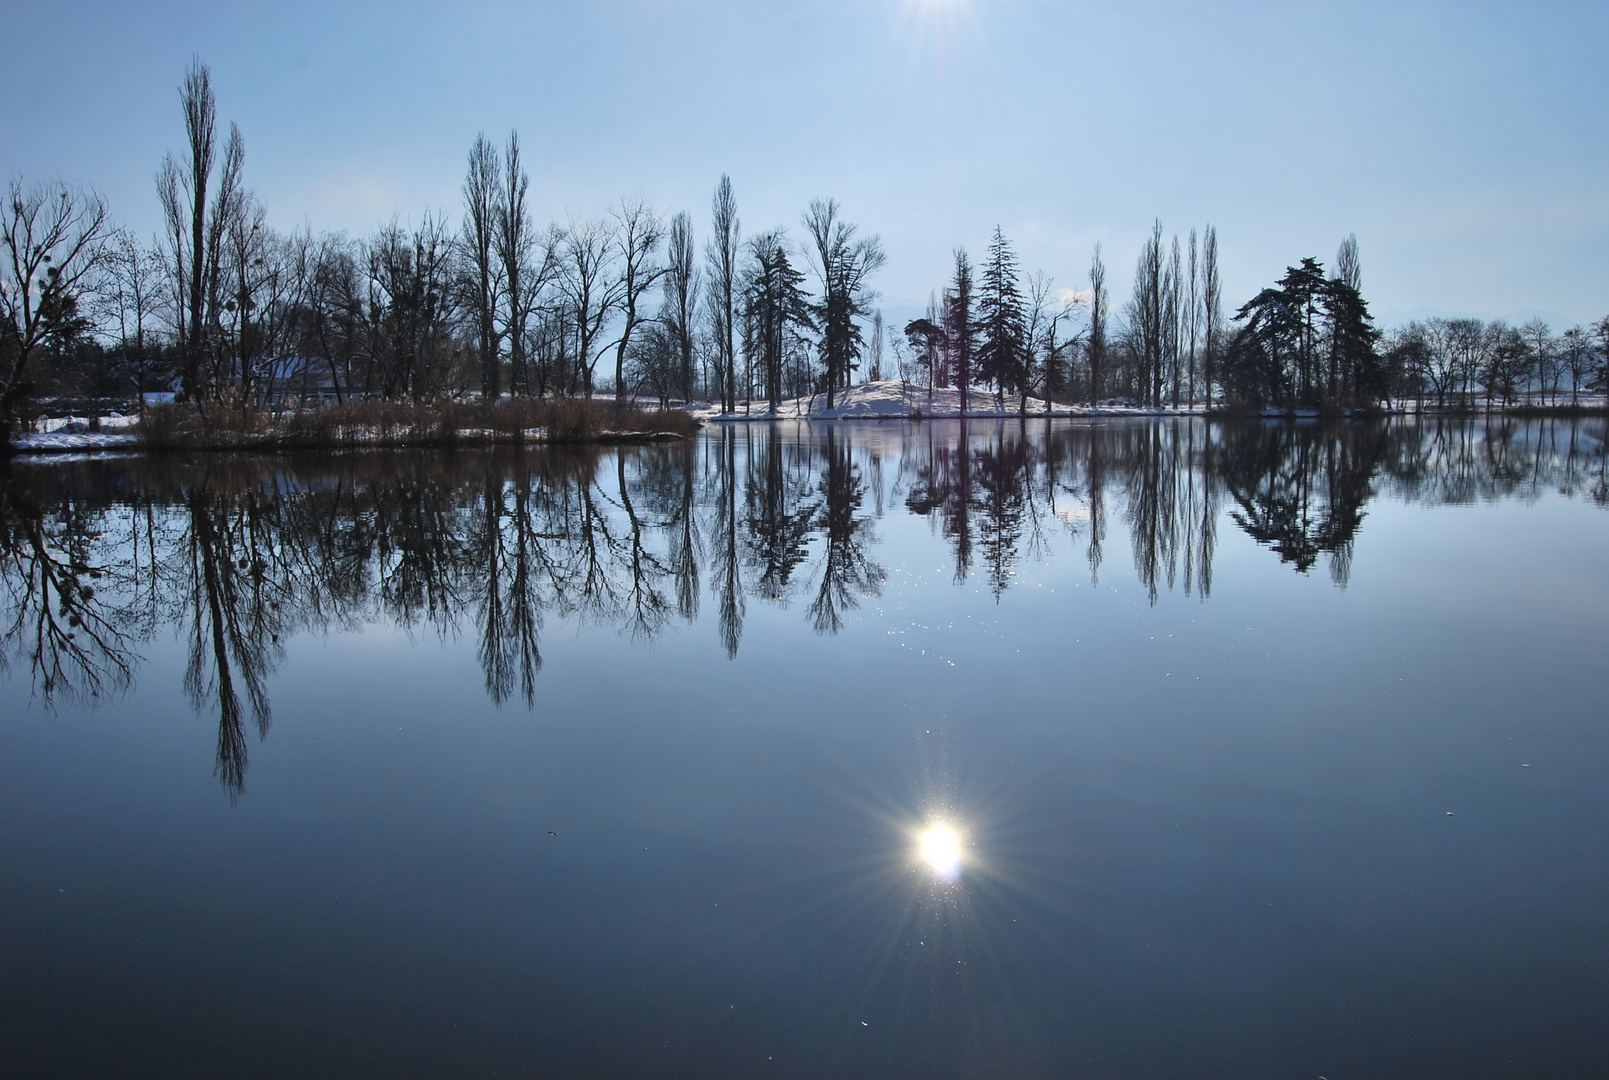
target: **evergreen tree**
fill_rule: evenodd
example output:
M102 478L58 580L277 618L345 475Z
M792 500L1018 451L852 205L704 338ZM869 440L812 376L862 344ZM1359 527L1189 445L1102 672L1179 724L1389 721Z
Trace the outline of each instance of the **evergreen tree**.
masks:
M998 226L990 243L988 259L984 266L978 297L977 329L979 338L975 359L975 376L980 384L994 383L1002 407L1005 392L1010 389L1026 392L1026 350L1023 301L1018 282L1018 262Z
M1244 404L1256 407L1270 404L1288 405L1293 403L1290 369L1301 347L1303 332L1302 310L1292 304L1290 295L1283 288L1266 288L1236 312L1235 321L1247 323L1231 339L1221 375L1226 395Z
M1250 406L1275 405L1283 407L1372 400L1390 393L1385 366L1376 349L1380 335L1358 290L1344 278L1325 279L1321 264L1309 257L1289 268L1275 287L1265 289L1236 312L1235 320L1245 324L1232 338L1221 376L1226 395ZM1350 275L1356 277L1356 262L1351 263Z
M944 331L935 311L932 316L912 320L905 325L904 334L915 358L915 363L927 374L927 386L930 396L936 380L942 380L942 358L944 343Z
M945 296L943 319L949 368L960 393L960 413L964 416L967 412L969 387L974 376L973 366L976 349L976 329L972 315L974 286L970 262L964 249L959 247L955 253L955 276Z
M1609 390L1609 316L1605 316L1592 325L1591 329L1597 340L1597 365L1591 384L1591 388L1601 391Z
M1311 404L1315 402L1319 372L1317 368L1319 323L1322 299L1328 287L1322 265L1312 258L1304 258L1299 267L1288 267L1285 275L1278 284L1286 303L1299 323L1299 332L1295 345L1295 394L1301 404Z
M1329 281L1321 298L1329 331L1330 400L1346 400L1358 403L1379 399L1389 394L1381 359L1376 349L1381 334L1374 326L1366 303L1353 285L1344 278L1336 278Z
M771 412L778 410L782 392L785 360L794 336L812 325L807 301L800 287L804 275L790 262L785 234L779 229L756 236L749 244L750 258L744 289L745 314L753 333L752 347L757 356Z

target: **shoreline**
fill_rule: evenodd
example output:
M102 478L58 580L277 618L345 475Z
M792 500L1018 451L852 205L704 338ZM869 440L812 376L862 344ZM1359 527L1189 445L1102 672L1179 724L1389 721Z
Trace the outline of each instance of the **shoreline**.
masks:
M1609 401L1599 395L1577 402L1437 406L1413 403L1343 409L1207 407L1202 403L1155 407L1118 399L1096 405L1055 403L1032 397L1002 400L994 393L969 394L968 409L962 414L959 390L948 388L925 389L889 380L855 386L838 393L830 410L823 394L784 400L774 412L767 402L745 402L729 413L700 400L662 409L639 403L556 399L505 400L489 408L478 404L367 402L279 413L260 409L208 413L188 405L150 407L143 416L57 417L46 431L18 435L0 449L0 457L132 453L286 453L372 449L465 449L522 446L632 445L688 439L705 426L777 422L1082 421L1182 419L1224 422L1344 422L1395 419L1587 418L1609 416Z
M465 433L454 436L321 440L296 438L256 437L235 441L215 440L151 443L136 435L74 434L25 435L14 440L0 458L158 454L192 454L341 452L375 450L474 450L519 447L564 447L641 445L682 441L696 436L697 429L687 433L664 431L619 431L579 437L536 434L520 437L497 434ZM1483 410L1372 410L1338 414L1313 411L1184 411L1125 408L1049 412L969 412L965 415L863 414L850 416L794 415L762 413L720 415L701 419L699 426L754 423L845 423L1003 421L1068 421L1194 419L1210 422L1362 422L1385 419L1563 418L1609 417L1609 406L1535 407Z
M1320 419L1359 419L1390 416L1571 415L1589 416L1609 414L1609 398L1592 394L1586 402L1546 404L1533 401L1491 406L1451 405L1442 407L1410 401L1383 405L1335 408L1252 407L1221 405L1209 409L1205 402L1158 406L1142 405L1126 399L1108 399L1096 404L1051 402L1028 395L1025 406L1023 397L985 392L968 393L968 407L963 415L958 389L913 387L893 379L857 385L836 393L833 407L827 408L825 393L782 400L773 412L768 401L738 402L732 412L722 412L719 406L706 401L686 404L685 411L703 423L769 422L779 420L894 420L1099 419L1118 417L1299 420Z
M0 452L32 454L116 452L246 452L269 453L372 448L437 448L542 445L628 444L685 439L698 432L699 421L682 410L644 409L633 404L601 401L519 399L494 403L363 401L330 406L279 411L257 407L206 408L182 404L153 405L138 416L122 415L56 418L45 431L15 435Z
M291 438L261 437L246 440L150 443L136 435L43 435L23 436L12 441L9 456L31 456L84 454L261 453L267 454L324 451L419 449L483 449L528 446L587 446L634 445L680 441L693 437L694 433L642 431L603 432L593 436L571 437L485 435L465 434L454 437L392 438L323 441Z

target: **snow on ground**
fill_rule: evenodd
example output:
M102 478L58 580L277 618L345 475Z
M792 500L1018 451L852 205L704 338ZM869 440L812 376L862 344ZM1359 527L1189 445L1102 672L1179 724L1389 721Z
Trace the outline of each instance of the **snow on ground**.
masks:
M15 436L12 440L12 445L21 452L66 452L135 447L140 444L138 435L104 432L64 433L53 432Z
M863 384L835 394L834 408L827 409L825 394L782 401L776 414L768 412L768 401L750 402L747 413L741 402L734 414L722 414L718 405L695 403L688 406L689 413L699 420L724 422L784 418L834 419L939 418L960 416L960 392L956 389L927 389L891 380ZM1008 395L1002 404L993 393L974 391L968 395L968 418L1015 417L1020 414L1020 399ZM1057 417L1103 415L1157 415L1168 410L1105 403L1096 408L1080 405L1053 404L1048 414ZM1046 402L1029 396L1026 409L1029 416L1046 416Z
M83 433L88 431L90 424L98 418L100 430L105 431L134 427L138 422L138 416L113 414L96 418L85 416L68 416L56 418L46 418L38 421L38 426L43 433Z
M138 445L140 440L132 431L138 420L137 415L113 415L95 418L84 416L68 416L38 420L39 432L22 434L13 437L12 444L17 451L53 454L130 448ZM90 430L92 422L98 430Z
M56 460L72 460L67 455L82 455L89 452L138 449L141 443L140 437L132 433L81 431L79 425L69 427L61 422L50 422L50 431L15 436L12 441L13 447L22 454L49 454ZM679 439L679 435L667 432L624 430L607 430L597 434L597 442L643 442ZM346 433L347 437L330 449L367 445L392 445L395 433L388 434L371 425ZM457 431L458 437L477 444L506 443L511 441L507 434L491 429L469 429ZM527 443L538 444L553 441L545 427L524 429L523 438ZM102 428L110 426L103 417Z

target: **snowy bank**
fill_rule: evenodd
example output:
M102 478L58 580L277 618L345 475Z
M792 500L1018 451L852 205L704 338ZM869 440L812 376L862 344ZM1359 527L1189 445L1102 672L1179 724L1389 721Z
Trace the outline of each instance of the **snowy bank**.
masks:
M19 435L12 439L12 446L21 453L56 453L135 448L140 445L140 438L135 434L103 432L52 432Z
M717 404L697 403L688 406L688 412L701 421L731 422L796 418L819 419L875 419L954 418L961 416L959 389L927 389L891 380L861 384L835 394L833 408L827 409L826 394L784 400L774 414L766 401L739 403L736 412L724 415ZM1104 403L1097 407L1056 403L1049 405L1041 399L1028 397L1025 410L1030 417L1080 417L1118 415L1168 415L1174 410ZM1003 404L992 392L969 392L966 415L970 418L1012 418L1022 414L1021 398L1007 395Z

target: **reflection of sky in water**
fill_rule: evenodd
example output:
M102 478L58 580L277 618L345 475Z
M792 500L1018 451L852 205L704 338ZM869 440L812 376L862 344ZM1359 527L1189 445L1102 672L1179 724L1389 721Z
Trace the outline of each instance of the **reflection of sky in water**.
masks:
M1514 1059L1539 1076L1599 1071L1608 834L1599 660L1605 647L1601 425L1213 437L1134 424L1022 441L1013 425L977 425L965 457L942 426L863 425L771 441L762 430L707 434L696 446L566 458L388 457L319 465L209 461L17 467L8 490L7 537L47 536L64 569L102 567L65 605L121 634L128 678L105 668L98 708L74 700L66 667L49 710L23 649L0 690L0 849L8 980L3 1032L21 1072L276 1075L385 1070L404 1075L474 1074L524 1063L547 1073L818 1075L1168 1075L1432 1074ZM7 588L32 555L8 546Z

